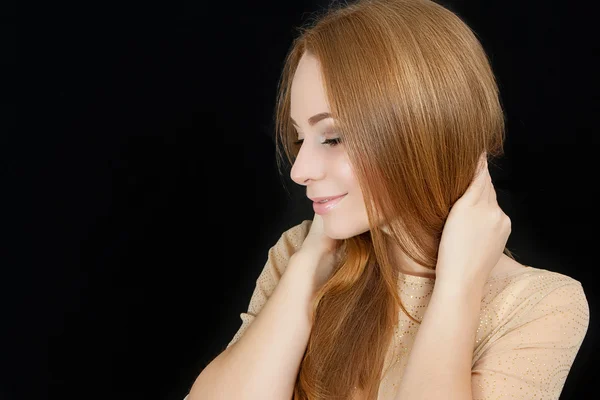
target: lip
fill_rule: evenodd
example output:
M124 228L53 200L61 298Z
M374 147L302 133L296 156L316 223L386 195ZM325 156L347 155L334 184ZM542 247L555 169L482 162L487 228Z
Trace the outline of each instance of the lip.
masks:
M332 199L325 203L323 203L313 202L313 209L315 213L321 215L325 214L329 212L333 209L344 199L347 194L345 194L336 197Z
M322 197L309 197L313 202L317 202L322 200L331 199L333 199L332 200L346 195L347 193L346 194L330 196Z

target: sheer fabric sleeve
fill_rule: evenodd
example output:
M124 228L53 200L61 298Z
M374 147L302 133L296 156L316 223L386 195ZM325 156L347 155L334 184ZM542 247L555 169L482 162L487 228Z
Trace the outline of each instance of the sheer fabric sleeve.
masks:
M275 244L269 249L267 260L263 268L256 281L256 285L249 303L248 310L240 314L242 324L227 346L228 348L240 339L249 326L258 314L273 292L286 268L289 259L301 246L312 224L312 220L306 220L301 223L289 229L283 233Z
M474 400L503 398L518 399L558 399L575 358L585 337L589 323L589 306L581 284L576 280L554 289L546 294L521 316L517 311L513 317L518 321L508 329L487 348L472 366L472 391Z

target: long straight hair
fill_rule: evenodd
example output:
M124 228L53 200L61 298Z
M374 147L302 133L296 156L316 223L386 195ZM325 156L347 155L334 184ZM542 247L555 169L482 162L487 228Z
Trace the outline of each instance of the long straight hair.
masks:
M343 4L334 2L318 16L301 27L286 57L278 88L275 116L277 163L281 174L280 141L291 166L300 151L294 143L296 133L290 121L290 94L292 79L300 59L305 52L318 59L331 114L364 196L370 231L338 242L342 255L330 278L317 294L313 304L313 326L294 389L294 399L349 399L356 385L369 399L376 399L385 358L398 317L399 307L412 320L419 323L404 307L399 296L397 283L399 267L390 260L387 240L391 240L415 262L434 270L442 231L451 207L464 193L475 175L479 157L485 150L489 157L502 157L505 123L496 81L486 54L475 34L454 12L430 0L363 0ZM382 220L388 229L389 239L382 230ZM515 259L506 247L503 253Z

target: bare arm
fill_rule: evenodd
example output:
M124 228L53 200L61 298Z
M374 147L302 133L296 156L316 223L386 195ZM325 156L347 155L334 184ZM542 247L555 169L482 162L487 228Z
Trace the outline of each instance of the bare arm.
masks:
M471 365L483 290L482 285L460 288L447 285L440 281L434 288L430 302L416 336L400 385L400 389L395 399L437 399L472 400L471 377Z
M187 400L214 399L249 399L272 400L291 399L300 364L306 348L312 327L310 320L310 304L315 293L318 265L327 255L319 256L313 253L298 251L290 259L287 267L272 295L245 333L240 339L217 357L203 370L192 387Z

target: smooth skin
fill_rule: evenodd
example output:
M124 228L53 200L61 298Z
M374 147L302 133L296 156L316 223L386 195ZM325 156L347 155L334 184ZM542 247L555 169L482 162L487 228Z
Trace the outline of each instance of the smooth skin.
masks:
M364 196L342 142L336 145L328 144L324 140L337 139L335 120L331 118L325 118L313 125L308 123L309 118L320 113L331 112L326 98L318 59L305 53L301 58L293 78L291 92L291 116L294 121L299 140L304 140L290 172L291 179L299 185L306 186L306 195L310 197L324 197L348 193L345 197L333 210L322 216L315 214L309 234L303 246L303 250L321 254L334 247L335 240L340 240L355 236L368 231L370 227L366 209ZM389 245L390 255L404 274L433 278L445 268L436 272L415 262L390 240ZM491 275L500 274L507 271L524 267L519 263L502 253L494 266L487 265L482 269L491 268ZM470 249L461 255L455 255L460 265L466 256L471 257L471 246L466 246ZM456 212L448 218L447 225L455 225ZM452 241L452 246L461 239L446 238L444 242ZM480 243L485 237L475 237L476 243ZM456 275L462 274L461 266L457 272L451 266ZM459 243L460 249L465 249L464 244ZM381 226L386 233L386 225ZM328 269L325 265L323 274ZM447 243L442 247L450 247ZM476 212L483 211L478 208ZM452 208L457 208L460 203Z

